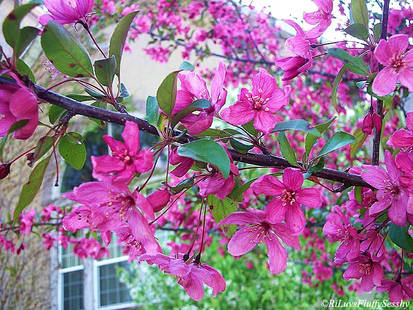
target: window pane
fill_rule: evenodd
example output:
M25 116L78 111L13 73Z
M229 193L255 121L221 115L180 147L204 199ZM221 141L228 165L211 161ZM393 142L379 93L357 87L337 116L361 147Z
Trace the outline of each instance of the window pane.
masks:
M83 270L77 270L79 271L68 272L62 274L63 278L63 300L64 310L83 310Z
M104 306L128 302L132 300L130 296L129 291L126 285L121 282L118 276L117 271L118 267L128 268L128 262L121 262L105 265L99 266L100 296L100 306Z
M78 257L74 255L73 255L72 251L73 249L73 245L71 244L70 243L67 249L61 247L61 260L62 268L65 268L72 267L80 265L80 261Z

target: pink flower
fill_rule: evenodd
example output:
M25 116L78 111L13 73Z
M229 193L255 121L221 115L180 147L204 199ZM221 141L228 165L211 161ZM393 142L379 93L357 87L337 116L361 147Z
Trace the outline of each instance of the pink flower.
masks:
M236 212L231 214L220 222L220 225L225 225L234 224L242 226L232 237L228 244L228 252L234 256L240 256L252 250L258 243L263 242L267 246L269 261L269 269L272 274L276 274L280 273L286 268L287 256L287 252L280 242L279 238L288 245L298 249L300 248L299 239L284 223L271 223L270 216L267 205L264 211L260 210L250 209L246 212Z
M271 132L275 127L277 118L273 113L277 112L282 107L288 103L290 88L288 87L284 90L278 89L276 79L269 74L264 70L259 70L261 71L252 78L252 91L243 88L235 104L225 109L221 115L224 120L234 125L243 125L253 120L255 129L265 133Z
M239 176L239 172L237 167L232 163L232 158L228 151L227 152L231 162L230 167L230 173L227 179L222 174L217 168L209 166L209 175L201 181L198 182L198 186L200 190L199 193L201 196L206 197L210 194L214 194L222 200L229 195L232 191L234 187L235 183L235 177Z
M212 124L214 115L220 111L226 100L227 92L224 87L226 71L225 65L221 62L215 72L214 77L211 82L211 92L209 92L205 82L201 77L193 72L185 73L180 73L178 76L181 83L181 89L177 91L176 103L171 114L174 115L186 108L195 101L199 99L205 99L211 102L211 106L207 109L203 109L197 114L192 113L184 117L179 121L186 127L190 135L198 134L209 128Z
M268 218L273 222L282 222L284 219L288 228L295 233L301 233L305 227L306 219L302 209L302 205L313 208L321 207L322 203L319 190L314 188L301 188L304 180L302 174L298 169L288 168L284 170L282 182L277 178L270 175L266 175L261 177L252 184L251 187L255 194L258 195L263 194L274 197L267 206Z
M373 257L375 256L370 257L369 255L363 254L355 259L351 260L349 266L343 274L343 279L348 280L352 278L359 279L361 278L361 284L360 286L362 291L367 292L371 291L374 286L380 286L382 280L384 276L384 273L380 263L381 258Z
M412 50L404 54L409 44L407 35L401 34L391 36L387 41L381 39L374 52L376 58L385 68L378 73L373 82L372 88L375 93L380 96L384 96L389 94L395 90L398 80L404 86L408 88L411 93L413 90L413 72L411 67L413 66L413 52Z
M114 139L108 135L103 136L103 139L110 148L113 154L109 155L104 155L97 157L91 155L91 159L93 168L93 176L101 181L106 177L110 177L114 173L113 180L116 182L121 181L129 183L136 173L144 173L150 170L153 165L153 153L147 149L139 150L139 129L136 123L127 121L122 134L123 143Z
M405 226L407 213L406 215L409 195L405 188L401 187L399 179L401 173L397 168L390 152L386 150L385 157L387 171L380 167L363 165L364 170L361 174L362 179L378 190L376 196L378 201L371 206L368 213L373 216L390 207L388 210L388 215L392 222L400 226Z
M299 75L301 73L307 70L312 67L312 58L304 58L300 56L291 56L293 57L288 57L277 60L276 63L284 72L283 78L282 79L283 81L287 81L292 79Z
M31 234L31 230L35 216L35 212L34 208L31 209L24 212L20 215L20 233L27 235Z
M342 213L342 212L338 206L335 206L332 211L326 218L326 222L323 228L323 232L332 242L341 241L340 245L337 249L335 257L335 261L342 261L354 259L358 257L360 252L360 239L358 235L357 229L350 224L350 218Z
M39 19L40 24L45 26L50 20L54 20L61 24L66 24L75 23L83 19L90 13L93 8L94 0L44 0L44 4L48 10L50 14L41 15Z
M27 139L32 135L36 128L38 123L38 111L37 96L25 87L6 85L0 85L0 138L6 135L13 124L19 121L28 120L27 124L14 132L13 136L14 138L23 140Z
M388 144L396 148L408 148L413 147L413 112L408 112L407 115L406 119L406 123L408 130L404 129L400 129L394 132L392 136L390 138Z
M307 36L312 38L316 38L320 37L331 24L333 5L333 0L312 0L317 5L318 9L317 11L309 13L304 13L303 17L305 21L309 24L317 26L307 32Z
M176 175L174 176L180 177L184 176L192 166L194 163L196 161L188 157L185 157L178 155L177 147L171 150L169 161L171 165L177 165L174 170L171 171L171 174Z
M205 284L213 289L214 296L221 292L225 291L226 285L225 280L219 272L213 268L205 264L199 263L195 261L193 262L185 261L181 258L174 258L161 254L151 255L145 254L140 257L139 261L145 261L150 265L154 264L158 265L159 269L167 273L177 277L177 283L182 286L190 297L197 301L202 300L204 291L203 284Z
M408 300L409 298L413 298L413 290L412 286L413 280L413 276L409 275L400 281L400 279L396 280L384 280L381 286L376 290L379 292L387 291L388 293L390 302L396 305L400 303L401 300Z
M168 203L170 199L171 195L168 190L164 187L160 189L155 191L147 197L148 202L150 203L153 208L153 212L157 212L163 209Z

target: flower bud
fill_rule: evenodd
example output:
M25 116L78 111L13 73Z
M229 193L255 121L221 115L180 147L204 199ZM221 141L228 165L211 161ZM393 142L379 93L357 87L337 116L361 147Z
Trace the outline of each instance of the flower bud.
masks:
M161 210L166 206L169 201L170 197L171 196L169 192L166 188L162 188L162 189L156 191L151 194L147 197L147 199L152 206L154 212L157 212Z
M0 179L3 179L8 176L10 172L10 168L11 164L8 163L0 165Z
M381 132L382 128L382 120L380 116L376 113L374 113L373 116L373 123L376 130L376 132Z
M362 130L364 134L369 135L371 134L373 127L373 119L371 114L370 113L366 115L363 121L363 123Z

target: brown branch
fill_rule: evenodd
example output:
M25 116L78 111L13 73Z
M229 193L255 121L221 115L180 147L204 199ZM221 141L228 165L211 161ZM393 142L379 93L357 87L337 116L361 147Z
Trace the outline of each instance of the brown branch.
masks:
M123 124L127 121L131 121L136 123L140 130L159 136L157 129L146 121L128 114L111 111L92 106L86 105L72 99L45 89L43 87L33 84L31 87L38 97L43 100L66 109L69 113L91 117L112 123ZM289 167L293 167L286 160L277 156L251 153L243 154L232 149L228 149L234 161L261 166L272 167L283 169ZM343 188L354 186L372 187L361 179L361 176L336 170L325 168L320 171L312 174L314 176L331 181L343 183ZM174 136L180 136L179 142L184 143L198 139L197 138L175 130ZM16 84L11 80L0 76L0 84Z
M383 130L383 123L380 130L375 129L375 134L373 142L372 161L372 165L379 165L380 150L380 146L381 134ZM382 27L381 32L380 39L386 40L387 36L387 28L388 24L389 8L390 0L384 0L383 12L382 21ZM377 104L377 113L380 117L382 121L384 116L383 109L383 101L378 99ZM379 66L379 72L383 68L381 64Z

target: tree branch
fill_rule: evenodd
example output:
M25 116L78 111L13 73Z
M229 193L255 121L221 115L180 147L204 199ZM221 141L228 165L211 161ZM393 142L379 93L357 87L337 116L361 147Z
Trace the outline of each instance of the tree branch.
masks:
M383 130L383 123L382 126L379 130L375 129L375 134L373 142L373 146L372 163L374 165L379 165L380 150L380 146L381 134ZM384 0L383 12L382 21L382 27L381 32L380 39L386 40L387 36L387 32L389 12L389 8L390 0ZM378 99L377 104L377 113L380 117L382 121L384 116L383 109L383 101ZM379 71L383 68L381 64L379 64Z
M38 85L32 84L31 87L38 97L43 100L66 109L70 113L74 115L81 115L95 118L101 120L119 124L123 124L127 121L135 122L140 130L159 136L157 129L144 120L138 118L128 114L111 111L96 107L83 104L77 101L51 91L48 91L44 88ZM274 167L282 169L289 167L293 167L284 159L276 156L251 153L243 154L229 148L233 160L245 163L268 167ZM325 168L311 175L324 179L344 184L344 188L352 186L372 187L361 179L361 176L336 170ZM176 136L181 135L179 141L184 143L198 139L197 138L177 131L173 134ZM0 84L16 84L11 80L0 76Z

